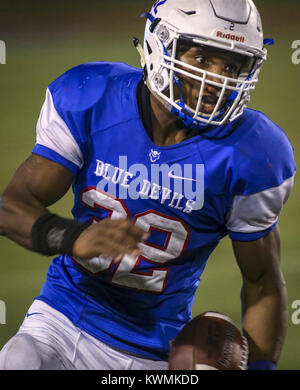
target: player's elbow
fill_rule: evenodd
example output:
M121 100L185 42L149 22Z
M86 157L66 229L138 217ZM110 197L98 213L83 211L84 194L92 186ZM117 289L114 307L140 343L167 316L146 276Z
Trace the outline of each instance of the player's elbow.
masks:
M241 294L241 298L245 305L253 305L267 297L280 300L286 296L286 283L282 273L279 268L276 272L267 272L262 274L256 279L250 281L244 278Z
M12 203L14 202L10 202L7 196L3 194L0 197L0 235L6 235L6 230L9 217L13 212L12 207Z
M7 235L10 226L18 215L22 212L22 205L19 201L6 191L1 195L0 200L0 235L5 236Z
M5 235L5 231L6 209L6 201L4 196L2 194L0 197L0 235Z

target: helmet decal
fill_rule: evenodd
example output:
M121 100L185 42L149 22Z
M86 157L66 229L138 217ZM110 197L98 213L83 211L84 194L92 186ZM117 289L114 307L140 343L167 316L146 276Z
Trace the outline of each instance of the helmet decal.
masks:
M166 3L167 0L158 0L153 6L154 14L157 14L157 8L161 5L165 3Z

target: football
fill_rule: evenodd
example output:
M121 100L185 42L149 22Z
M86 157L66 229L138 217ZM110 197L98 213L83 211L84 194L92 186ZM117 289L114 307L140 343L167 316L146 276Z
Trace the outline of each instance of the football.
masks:
M218 312L209 311L198 315L187 324L183 328L172 342L169 358L169 370L243 370L247 368L248 354L248 344L246 339L230 318Z

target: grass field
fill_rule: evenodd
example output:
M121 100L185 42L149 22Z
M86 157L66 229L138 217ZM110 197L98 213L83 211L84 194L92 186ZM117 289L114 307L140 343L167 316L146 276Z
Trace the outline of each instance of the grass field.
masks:
M138 57L130 40L133 35L143 37L143 21L133 22L145 8L140 2L136 9L131 5L129 10L124 8L118 20L112 19L112 10L107 8L79 15L75 10L63 21L62 17L53 22L54 11L40 11L36 19L30 10L23 10L24 19L19 15L16 21L11 15L11 10L7 9L5 23L1 23L0 40L6 41L7 51L7 64L0 67L0 193L3 191L16 168L30 153L35 143L35 126L48 84L67 69L81 63L100 60L122 61L139 67ZM267 33L275 38L276 45L270 49L269 60L262 71L259 85L252 98L251 107L263 111L284 129L294 146L297 165L300 145L299 118L300 65L296 66L291 61L291 45L294 40L300 39L297 20L300 9L298 3L286 1L285 4L292 7L288 10L277 2L265 1L262 15L266 18ZM0 236L0 299L6 303L6 324L0 325L0 348L17 330L33 298L38 295L51 260L28 251ZM291 321L291 305L294 300L300 299L299 267L300 249L299 231L300 213L299 204L300 188L296 178L294 190L281 216L280 223L282 242L282 269L286 279L288 291L288 302L290 311L288 332L278 369L300 369L299 345L300 341L300 325L293 325ZM239 295L241 280L238 268L235 264L229 239L225 238L212 256L203 275L199 290L196 296L194 307L194 314L207 310L219 310L227 314L240 324L240 308ZM64 216L69 216L72 205L72 194L68 193L66 197L50 209ZM99 26L96 18L102 21ZM152 2L143 1L150 6Z

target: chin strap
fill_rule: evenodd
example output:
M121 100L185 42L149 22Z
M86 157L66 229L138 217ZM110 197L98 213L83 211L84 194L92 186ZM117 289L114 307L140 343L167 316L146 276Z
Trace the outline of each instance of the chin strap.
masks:
M138 52L140 56L140 60L142 68L144 69L145 65L146 65L145 61L144 52L142 45L140 43L139 39L135 37L132 38L133 42L133 43Z
M187 109L184 102L180 80L178 76L174 74L173 78L178 89L180 94L180 101L176 103L182 108L178 109L174 107L172 107L171 112L178 116L181 121L182 122L183 122L185 126L194 130L201 130L206 127L207 127L207 124L206 124L199 122L193 118L193 113Z

